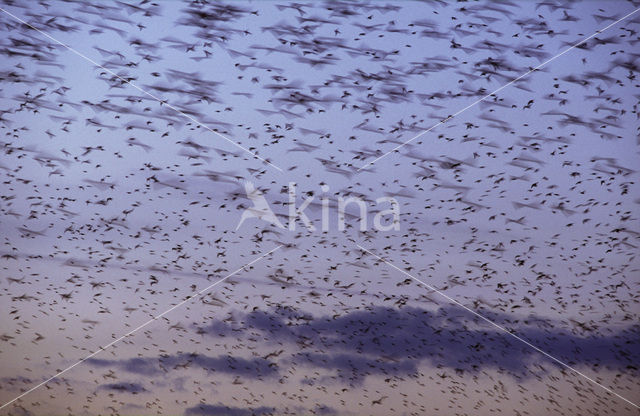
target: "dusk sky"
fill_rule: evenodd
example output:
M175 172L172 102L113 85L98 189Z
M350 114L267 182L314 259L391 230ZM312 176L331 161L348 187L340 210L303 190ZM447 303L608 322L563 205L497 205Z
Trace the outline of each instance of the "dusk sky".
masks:
M492 415L636 415L640 413L640 188L638 184L640 164L640 1L321 2L107 1L1 1L0 172L0 415Z

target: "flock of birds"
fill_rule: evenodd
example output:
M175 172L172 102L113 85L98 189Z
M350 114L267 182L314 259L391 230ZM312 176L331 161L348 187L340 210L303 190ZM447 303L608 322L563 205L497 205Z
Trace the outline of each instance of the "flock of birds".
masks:
M640 24L637 1L587 2L343 2L308 3L183 1L23 2L4 0L0 8L1 99L0 286L0 413L10 415L71 414L183 414L187 415L348 414L637 414L640 400L639 243L638 193ZM561 366L389 266L393 264L585 374L590 380ZM248 183L263 196L285 228L242 214L253 204L246 192ZM375 229L372 217L389 207L376 202L383 196L399 201L399 228ZM337 198L357 197L368 206L366 230L354 205L347 211L346 230L338 230ZM286 223L291 204L301 207L309 199L305 212L317 229ZM330 203L329 229L320 229L325 212L322 198ZM291 183L296 183L296 200L290 201Z

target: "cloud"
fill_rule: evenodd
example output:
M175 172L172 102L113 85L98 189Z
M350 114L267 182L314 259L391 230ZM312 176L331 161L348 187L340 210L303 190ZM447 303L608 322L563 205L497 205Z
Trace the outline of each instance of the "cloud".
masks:
M201 404L201 405L196 406L186 409L185 416L256 416L273 414L276 409L268 407L250 408L228 407L229 406Z
M96 359L92 358L86 361L89 364L98 367L116 367L132 373L149 376L155 375L161 373L162 371L159 365L159 360L154 358L133 358L125 360L114 360Z
M197 330L212 336L231 336L238 337L259 331L268 339L293 345L303 350L288 357L282 356L280 363L287 360L289 365L301 365L334 370L338 379L356 385L369 375L408 376L416 374L423 363L438 367L445 367L459 374L490 368L505 371L518 378L530 377L545 372L545 367L530 365L534 363L558 365L547 357L465 310L451 306L435 310L407 307L399 309L380 307L350 312L339 316L313 316L288 307L281 307L268 311L255 310L236 320L240 325L217 321ZM594 372L602 368L622 372L638 371L635 365L640 359L640 325L617 330L576 332L565 329L567 324L537 317L519 318L511 314L484 312L493 321L499 323L532 344L571 366L589 366Z
M166 372L183 368L196 367L213 372L225 373L253 379L260 379L277 375L278 371L277 364L263 358L246 359L227 355L223 355L216 357L211 357L199 354L182 353L174 355L164 355L159 357L139 358L134 358L122 360L88 359L86 363L98 367L114 367L135 374L149 376L154 376Z
M447 375L473 373L487 369L498 370L519 379L542 375L559 364L527 345L462 309L451 306L433 310L410 307L397 308L378 307L353 311L337 316L314 316L289 307L280 307L266 311L255 310L228 321L215 320L205 327L193 328L212 337L229 336L250 343L257 333L277 346L276 350L250 359L225 355L213 357L194 353L186 353L119 360L91 359L86 362L96 367L116 368L130 373L150 377L181 369L198 368L209 372L227 374L250 380L261 380L279 375L280 368L304 367L331 372L328 377L350 385L360 385L369 375L387 378L417 376L422 366L436 367ZM497 322L537 347L573 367L588 367L593 373L605 369L620 373L635 374L639 371L635 363L640 362L640 325L623 328L580 331L567 329L567 324L533 316L524 318L500 312L484 312L492 321ZM113 385L112 389L126 389L121 385ZM316 381L312 378L302 381L312 384Z
M315 409L315 414L325 416L329 416L336 415L338 414L337 410L329 406L323 405L318 405Z
M141 384L135 383L113 383L109 384L105 384L98 387L101 390L106 390L135 394L142 393L147 391Z

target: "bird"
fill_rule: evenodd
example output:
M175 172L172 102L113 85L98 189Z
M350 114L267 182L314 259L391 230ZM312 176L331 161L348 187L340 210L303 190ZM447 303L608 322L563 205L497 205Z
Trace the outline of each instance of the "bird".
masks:
M632 2L443 2L165 2L117 0L113 2L3 2L1 47L0 231L0 302L5 316L0 334L0 407L8 414L175 414L195 415L346 414L635 414L638 383L638 196L638 16Z

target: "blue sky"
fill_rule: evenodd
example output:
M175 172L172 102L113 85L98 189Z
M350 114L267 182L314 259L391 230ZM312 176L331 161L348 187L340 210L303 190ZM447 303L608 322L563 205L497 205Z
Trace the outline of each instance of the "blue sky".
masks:
M637 414L638 274L638 33L639 14L616 22L639 7L632 2L374 2L370 3L198 2L51 2L1 5L2 39L1 240L0 406L115 340L120 341L0 410L4 414L392 414L488 414L496 411L565 414ZM296 207L312 196L315 202L305 212L318 228L311 232L299 221L294 232L251 217L236 230L244 210L252 206L244 188L252 182L280 219L289 212L288 184L296 183ZM345 231L338 230L337 199L353 196L367 200L368 228L361 232L357 219L347 215ZM399 201L399 229L378 231L372 225L382 196ZM565 367L467 311L462 304L564 363ZM322 232L321 197L331 201L329 230ZM611 24L609 29L576 48L571 46ZM543 67L500 89L542 63ZM358 244L389 262L362 251Z

